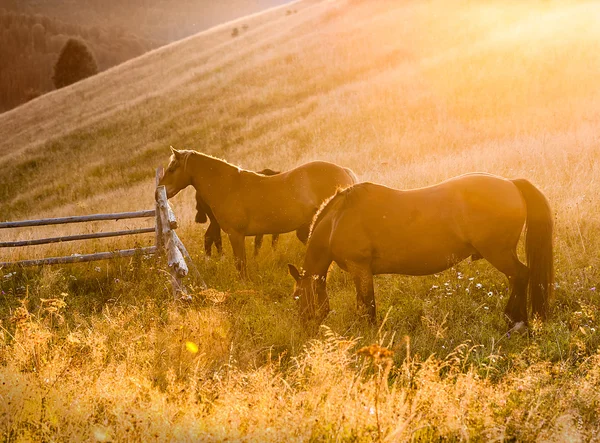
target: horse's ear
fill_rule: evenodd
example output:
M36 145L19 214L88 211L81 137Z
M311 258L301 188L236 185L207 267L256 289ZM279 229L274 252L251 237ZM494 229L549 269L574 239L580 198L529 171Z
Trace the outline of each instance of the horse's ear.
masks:
M177 150L171 146L170 147L171 151L175 158L175 159L179 159L181 156L181 152Z
M301 279L301 276L299 270L292 264L288 264L289 275L290 274L298 283Z

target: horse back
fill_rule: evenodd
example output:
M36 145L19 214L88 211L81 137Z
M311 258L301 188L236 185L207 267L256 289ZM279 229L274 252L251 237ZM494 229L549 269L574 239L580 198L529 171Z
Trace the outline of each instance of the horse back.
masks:
M302 193L305 199L310 201L315 206L315 210L327 199L336 193L337 190L346 188L355 184L358 180L356 176L350 169L342 167L333 163L321 161L309 162L289 171L287 175L290 185Z
M331 231L322 236L335 260L343 268L345 262L369 262L374 273L397 273L420 275L438 272L476 252L479 245L485 246L493 242L516 245L524 223L525 211L523 200L513 183L508 180L485 174L473 174L456 178L433 186L412 190L402 191L370 183L362 183L354 186L343 194L343 201L333 207L319 224ZM314 229L314 236L318 237L319 225Z

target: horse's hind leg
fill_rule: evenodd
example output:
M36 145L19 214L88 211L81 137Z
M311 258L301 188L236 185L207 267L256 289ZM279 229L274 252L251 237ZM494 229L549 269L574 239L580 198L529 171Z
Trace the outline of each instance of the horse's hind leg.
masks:
M529 269L517 259L519 264L517 274L514 278L508 278L511 286L511 293L507 304L505 308L505 314L516 326L520 321L526 326L528 321L527 296L527 291L529 279Z
M254 239L254 254L255 258L259 253L260 248L261 249L263 241L263 235L261 234L257 235L256 235Z
M526 265L520 262L514 249L513 250L495 251L486 253L482 251L482 256L495 267L507 276L511 290L509 299L505 309L505 314L511 323L515 325L521 323L526 326L528 317L527 308L527 289L529 277L529 270Z
M215 246L219 255L221 255L223 254L222 245L222 238L220 226L219 226L217 231L216 233Z
M347 265L349 271L353 278L357 293L357 310L366 310L366 311L372 324L376 322L376 308L374 292L373 276L369 265L355 262L349 262Z
M306 244L307 243L310 231L310 224L308 225L304 225L300 227L296 230L296 235L299 240L304 244Z

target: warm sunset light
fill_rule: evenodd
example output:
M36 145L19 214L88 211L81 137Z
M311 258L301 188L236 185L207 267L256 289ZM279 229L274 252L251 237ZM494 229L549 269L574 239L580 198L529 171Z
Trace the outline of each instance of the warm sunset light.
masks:
M594 441L600 433L600 118L600 3L591 1L359 0L230 0L151 0L74 2L21 0L4 2L0 12L0 441L230 441L285 442Z

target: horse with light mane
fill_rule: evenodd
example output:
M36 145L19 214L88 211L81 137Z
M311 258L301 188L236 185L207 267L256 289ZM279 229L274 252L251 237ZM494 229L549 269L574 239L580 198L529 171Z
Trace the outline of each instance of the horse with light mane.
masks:
M376 320L373 276L379 274L401 274L417 276L433 274L449 268L470 256L474 260L483 258L508 277L511 290L505 313L510 325L517 329L525 328L528 320L528 292L533 313L542 319L546 319L549 298L553 290L553 218L547 199L533 184L523 179L511 180L485 173L472 173L453 178L433 186L403 191L371 183L361 183L339 192L322 207L314 219L301 272L290 263L289 271L296 282L293 295L298 301L301 315L304 320L317 319L320 323L330 311L326 287L326 276L332 261L351 274L356 288L358 309L365 308L372 323ZM525 241L527 266L518 259L516 248L525 224L527 233Z
M210 208L197 193L196 198L196 210L195 223L205 223L210 219L210 223L205 233L204 242L205 253L208 258L212 255L212 246L215 246L219 255L222 254L222 245L221 228ZM263 239L263 234L255 235L254 242L254 255L257 256L262 245ZM256 172L259 174L269 176L278 174L281 172L267 168ZM272 234L272 248L275 248L278 242L279 234Z
M351 170L328 162L318 161L310 162L288 171L272 176L267 176L239 168L223 160L191 150L178 151L172 148L172 155L169 164L158 185L165 185L168 199L175 196L179 191L191 185L196 189L197 196L210 208L223 231L228 234L234 253L236 266L243 279L247 277L246 264L245 237L263 234L277 234L295 231L298 238L303 242L307 241L312 219L322 203L339 189L350 186L358 181L355 174Z

